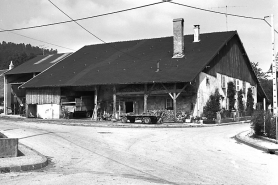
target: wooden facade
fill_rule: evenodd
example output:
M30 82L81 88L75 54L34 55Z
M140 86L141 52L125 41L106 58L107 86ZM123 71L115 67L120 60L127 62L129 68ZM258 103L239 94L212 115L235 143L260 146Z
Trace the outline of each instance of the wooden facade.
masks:
M248 82L254 87L257 83L255 73L252 72L252 67L249 60L247 55L238 36L236 35L228 42L222 48L214 58L208 65L204 71L206 73L215 77L217 72L218 73L226 75L230 77L239 79Z
M60 104L61 95L60 97L61 92L59 87L55 87L57 88L47 88L31 89L27 89L26 92L26 104L36 104L40 105L45 104Z

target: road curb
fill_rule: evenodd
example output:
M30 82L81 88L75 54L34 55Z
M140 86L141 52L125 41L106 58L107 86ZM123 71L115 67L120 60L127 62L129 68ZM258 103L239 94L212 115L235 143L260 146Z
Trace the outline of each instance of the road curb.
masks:
M10 166L0 167L0 174L3 173L15 172L28 171L40 169L48 165L48 159L43 155L37 151L27 146L20 143L21 147L24 147L26 151L27 150L28 150L34 153L40 157L40 160L35 161L31 164L14 165ZM24 160L24 155L23 158Z
M24 118L16 118L0 115L0 119L1 118L9 120L12 119L18 121L24 121L40 123L51 124L62 125L73 126L94 127L98 127L119 128L183 128L210 127L223 126L239 124L249 123L249 121L244 121L232 122L217 124L208 124L194 123L188 124L181 122L172 123L154 124L146 124L126 123L114 122L110 121L98 122L90 120L71 120L51 119L44 119Z
M235 139L239 142L243 143L247 145L260 150L265 152L273 154L278 155L278 151L276 151L272 149L270 149L255 143L250 141L245 140L244 138L240 136L242 133L247 132L249 131L244 131L242 132L241 132L235 136Z

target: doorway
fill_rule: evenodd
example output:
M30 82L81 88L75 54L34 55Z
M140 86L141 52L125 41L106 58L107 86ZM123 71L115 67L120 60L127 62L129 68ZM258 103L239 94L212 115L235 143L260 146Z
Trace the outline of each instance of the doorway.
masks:
M125 102L126 113L129 113L134 111L133 108L133 102L132 101L130 102Z

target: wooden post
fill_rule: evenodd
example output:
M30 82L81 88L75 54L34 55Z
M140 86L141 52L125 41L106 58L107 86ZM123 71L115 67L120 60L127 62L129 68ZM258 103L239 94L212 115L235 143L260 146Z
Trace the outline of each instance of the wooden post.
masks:
M174 120L176 123L177 117L176 112L177 114L176 100L177 99L176 92L176 82L174 85L173 101L173 105L174 113Z
M144 113L147 113L147 101L148 95L146 94L144 94Z
M116 88L117 87L113 86L113 118L116 119Z
M93 120L97 121L97 117L98 103L97 102L98 98L97 94L98 94L97 86L95 86L94 99L94 109L92 117L92 121Z
M4 75L4 115L7 115L8 114L7 105L7 82L6 75Z
M25 103L25 115L27 119L29 116L29 107L27 103Z
M144 87L145 88L144 93L144 113L147 113L147 100L148 96L147 91L147 84L145 84Z
M120 119L121 111L121 103L119 99L119 117Z
M264 97L263 99L263 103L264 117L264 134L265 132L265 121L266 107L266 101Z

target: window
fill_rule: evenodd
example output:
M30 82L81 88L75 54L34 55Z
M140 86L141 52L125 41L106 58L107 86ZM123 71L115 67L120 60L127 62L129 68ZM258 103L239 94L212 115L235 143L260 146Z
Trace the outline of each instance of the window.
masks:
M236 91L239 91L240 89L239 85L239 81L240 80L236 79Z
M246 83L247 82L243 81L243 94L246 94Z
M226 83L225 76L223 75L221 75L221 88L226 88Z
M164 107L168 110L173 110L173 100L171 99L166 99L166 107Z
M253 97L256 97L256 86L253 86L251 87L252 91Z

